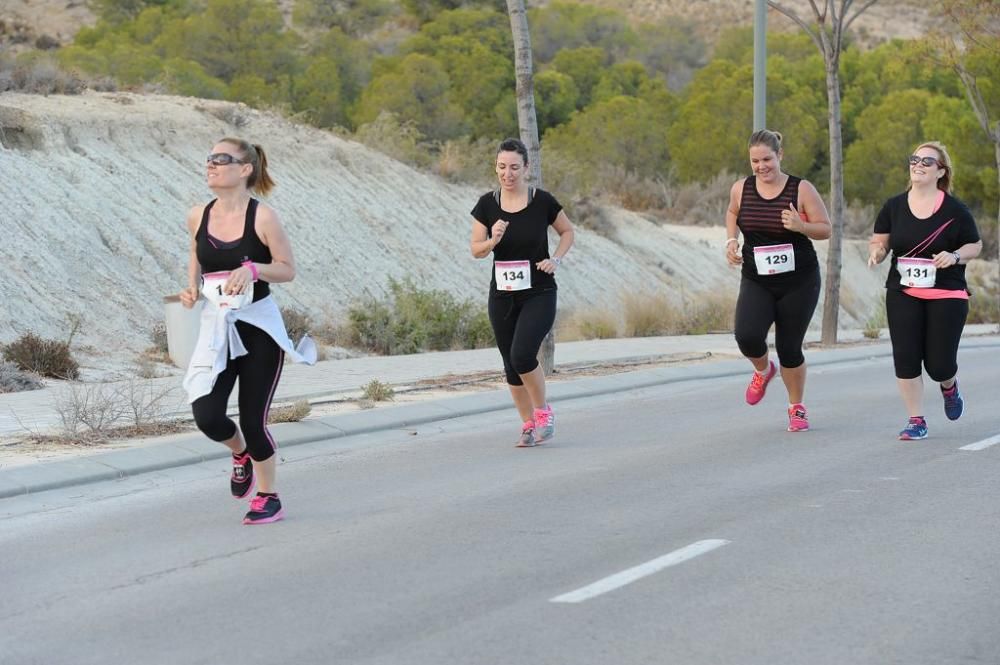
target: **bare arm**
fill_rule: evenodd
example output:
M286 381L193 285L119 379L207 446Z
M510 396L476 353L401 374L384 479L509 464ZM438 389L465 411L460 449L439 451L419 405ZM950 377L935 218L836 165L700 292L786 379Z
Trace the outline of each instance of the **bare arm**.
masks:
M559 241L551 259L547 259L538 263L536 267L542 271L551 274L555 272L558 266L557 260L561 261L573 244L575 239L575 231L569 219L564 210L561 210L551 227L559 234Z
M825 205L814 186L806 180L802 180L799 184L798 194L800 210L796 210L792 207L788 210L782 212L782 223L786 229L800 233L814 240L825 240L830 238L832 234L832 226Z
M296 270L290 241L276 211L269 207L261 205L258 210L257 223L257 229L263 243L269 248L272 258L271 263L266 264L260 263L256 264L259 279L271 283L281 283L293 281L296 275Z
M735 266L742 264L742 257L739 250L739 230L737 222L740 207L740 203L742 192L743 180L735 182L731 188L729 204L727 208L725 220L727 241L725 243L725 252L727 261L730 265Z
M196 235L204 208L204 206L195 206L187 213L186 224L189 234L189 257L187 273L187 285L179 294L180 300L185 307L192 308L198 297L201 275L200 263L197 258L196 247Z
M869 256L867 264L869 267L873 267L883 261L888 254L888 249L890 234L886 233L874 233L869 241Z
M477 220L473 218L473 222L472 234L470 244L470 249L473 256L478 259L487 257L501 241L509 223L503 220L498 220L492 227L489 235L486 226Z

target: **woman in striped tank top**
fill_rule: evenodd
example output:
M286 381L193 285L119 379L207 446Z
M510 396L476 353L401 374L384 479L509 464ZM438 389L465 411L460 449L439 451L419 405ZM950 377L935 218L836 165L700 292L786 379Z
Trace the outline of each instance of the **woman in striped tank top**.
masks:
M735 337L741 352L751 361L755 370L745 395L748 404L755 405L763 398L768 384L777 372L777 366L769 357L767 334L773 323L775 329L775 347L781 368L781 376L788 393L788 432L806 431L809 427L804 400L806 368L802 345L820 294L820 273L812 240L825 240L831 236L831 226L827 210L815 187L806 180L781 172L782 138L780 133L764 129L752 133L748 145L752 175L733 184L726 216L727 239L725 243L726 259L731 266L742 266L742 277L735 315ZM743 248L738 238L742 232Z

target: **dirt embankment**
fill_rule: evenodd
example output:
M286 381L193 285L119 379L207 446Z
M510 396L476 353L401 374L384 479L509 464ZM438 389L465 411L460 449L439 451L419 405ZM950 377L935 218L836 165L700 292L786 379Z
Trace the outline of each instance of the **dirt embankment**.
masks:
M175 97L90 92L72 97L7 94L0 101L0 231L3 237L4 279L0 280L0 341L9 341L26 330L60 338L66 334L70 314L83 317L79 341L113 353L132 353L149 345L148 330L163 317L162 296L174 293L184 284L188 242L183 218L190 206L212 198L204 182L204 156L218 137L243 135L267 147L278 187L268 201L280 212L292 240L300 274L294 283L275 288L278 302L308 310L318 318L339 316L360 296L386 294L389 279L410 279L423 288L443 290L483 302L491 265L469 256L470 211L481 192L419 172L356 143L270 115L227 103ZM722 259L723 228L661 227L625 210L612 212L615 241L581 229L576 246L559 272L560 304L564 310L595 307L618 311L623 293L657 292L689 297L706 292L737 289L738 276ZM864 246L848 244L844 254L843 326L860 326L878 305L882 276L864 268Z

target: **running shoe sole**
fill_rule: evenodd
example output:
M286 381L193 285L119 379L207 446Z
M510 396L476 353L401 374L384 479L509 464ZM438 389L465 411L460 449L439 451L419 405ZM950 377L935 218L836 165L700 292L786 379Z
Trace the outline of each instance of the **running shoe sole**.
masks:
M282 507L278 512L271 516L259 519L252 519L248 517L244 517L243 524L246 525L257 525L271 523L281 520L284 516L284 512Z

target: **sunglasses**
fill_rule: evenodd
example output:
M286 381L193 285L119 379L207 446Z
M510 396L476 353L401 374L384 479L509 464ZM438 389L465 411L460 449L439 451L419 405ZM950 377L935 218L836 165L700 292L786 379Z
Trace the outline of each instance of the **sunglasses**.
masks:
M218 166L230 165L234 163L239 164L243 164L248 163L244 160L241 160L228 153L216 153L208 155L206 162Z
M939 160L933 157L926 156L924 157L920 157L916 155L909 155L908 161L911 166L915 166L919 164L925 167L938 166L943 168Z

